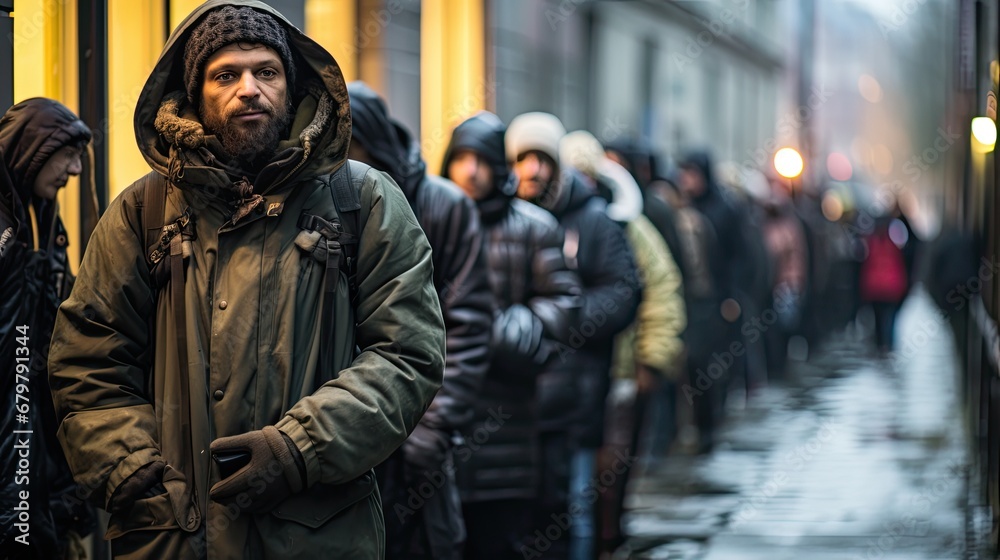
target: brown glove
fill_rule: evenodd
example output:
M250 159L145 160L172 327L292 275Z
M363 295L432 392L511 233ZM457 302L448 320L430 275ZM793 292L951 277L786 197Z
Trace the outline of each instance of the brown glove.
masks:
M137 469L117 487L108 503L108 513L115 513L126 511L139 499L166 493L166 489L162 486L162 478L165 467L164 461L155 461Z
M210 498L225 505L234 504L249 513L268 513L287 497L304 489L305 483L305 465L300 453L290 438L273 426L267 426L262 429L239 435L219 438L212 442L210 449L213 454L226 451L244 451L250 454L250 462L228 477L214 484L210 490Z

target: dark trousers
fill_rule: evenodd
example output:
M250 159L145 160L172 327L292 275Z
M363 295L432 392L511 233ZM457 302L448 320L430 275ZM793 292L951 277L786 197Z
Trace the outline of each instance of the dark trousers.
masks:
M886 302L873 302L872 304L875 320L875 338L877 348L882 351L889 351L893 348L896 316L900 307L900 303Z

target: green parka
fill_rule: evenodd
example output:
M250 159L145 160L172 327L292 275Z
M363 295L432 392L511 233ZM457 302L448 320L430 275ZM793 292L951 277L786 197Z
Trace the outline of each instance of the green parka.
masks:
M139 500L129 512L112 516L107 533L117 558L285 559L304 553L323 558L381 558L385 534L377 489L370 471L404 441L439 388L444 365L444 327L432 277L431 250L401 191L383 172L367 171L360 194L357 300L352 304L345 276L340 274L333 317L322 317L325 267L296 242L302 212L336 219L329 176L346 161L351 123L346 85L333 57L262 2L239 2L274 15L286 26L299 62L295 117L289 139L282 142L274 159L252 182L264 199L255 212L236 218L231 191L234 180L215 164L220 143L205 133L182 95L183 47L190 29L209 11L231 2L211 0L194 11L172 34L139 99L135 117L136 134L142 153L155 172L168 177L167 215L189 208L195 217L185 236L185 302L174 301L168 288L155 300L143 243L142 182L136 182L111 203L90 240L72 296L60 307L50 352L50 371L60 439L75 478L93 502L104 508L118 485L143 465L162 459L167 465L163 480L167 493ZM305 460L307 488L269 513L250 515L209 500L209 488L220 479L208 448L214 439L257 430L272 424L291 438ZM173 305L185 305L190 393L182 395ZM321 347L333 345L332 364L321 363ZM333 339L321 341L324 323L333 321ZM182 418L182 398L190 401L191 418ZM186 421L190 421L191 450L184 444Z

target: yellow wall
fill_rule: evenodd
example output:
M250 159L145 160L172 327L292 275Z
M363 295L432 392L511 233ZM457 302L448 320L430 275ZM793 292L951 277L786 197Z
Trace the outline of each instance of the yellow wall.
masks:
M453 128L463 120L486 107L485 58L485 26L482 0L424 0L422 4L421 22L421 110L422 152L431 173L437 173Z
M161 51L166 39L164 35L164 12L162 0L109 0L108 40L109 44L108 125L106 136L109 142L109 195L111 200L137 179L148 173L150 169L138 149L134 132L133 119L136 103L143 87ZM182 3L172 0L171 6Z
M18 0L14 14L14 103L33 97L46 97L58 100L74 111L78 113L77 36L76 3L57 0ZM78 179L71 179L58 196L60 212L69 235L70 244L68 253L72 269L77 271L80 259L79 247L80 227L79 213L80 187Z
M205 0L170 0L170 29L173 30L196 8L202 4ZM166 38L162 41L165 42Z
M355 33L357 17L357 0L305 0L305 33L332 54L337 61L347 81L354 81L358 75L357 63L358 57Z

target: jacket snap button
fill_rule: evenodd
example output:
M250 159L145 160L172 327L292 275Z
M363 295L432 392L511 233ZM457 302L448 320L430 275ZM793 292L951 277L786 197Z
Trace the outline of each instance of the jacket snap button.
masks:
M228 306L228 302L225 300L221 300L219 304L219 308L223 310L225 310Z
M223 399L225 393L221 390L216 390L213 395L215 399L215 400L219 401Z

